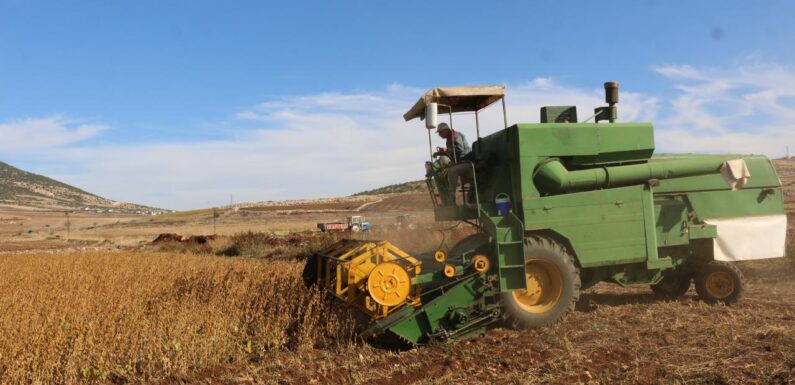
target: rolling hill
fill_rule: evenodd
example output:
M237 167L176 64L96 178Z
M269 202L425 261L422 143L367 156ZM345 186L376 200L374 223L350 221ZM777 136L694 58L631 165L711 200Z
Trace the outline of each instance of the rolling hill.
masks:
M360 196L373 195L392 194L414 192L426 192L427 188L425 180L418 180L395 184L360 192L354 194L351 196Z
M165 212L166 210L128 203L118 202L98 196L69 185L44 176L28 172L0 162L0 206L11 209L60 210L77 210L91 212L143 214Z

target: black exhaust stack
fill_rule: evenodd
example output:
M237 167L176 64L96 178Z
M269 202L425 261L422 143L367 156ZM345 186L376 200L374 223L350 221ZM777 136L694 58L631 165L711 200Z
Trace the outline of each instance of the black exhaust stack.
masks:
M605 95L605 101L608 105L608 107L600 107L595 109L596 118L596 122L607 120L611 123L615 123L617 119L617 109L616 105L619 100L619 83L615 81L609 81L604 83Z

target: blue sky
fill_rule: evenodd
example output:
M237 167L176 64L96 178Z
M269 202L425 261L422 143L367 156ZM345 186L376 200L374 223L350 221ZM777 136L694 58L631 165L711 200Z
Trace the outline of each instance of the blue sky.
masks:
M790 1L626 1L450 2L357 2L57 1L0 0L0 160L28 170L51 176L112 199L180 209L222 204L233 194L241 201L346 195L364 189L421 177L427 139L418 122L403 123L400 118L425 88L444 85L507 84L510 121L537 121L540 104L576 104L585 111L601 104L601 83L606 80L622 81L621 119L655 122L658 151L753 152L782 157L786 144L794 148L795 96L794 3Z

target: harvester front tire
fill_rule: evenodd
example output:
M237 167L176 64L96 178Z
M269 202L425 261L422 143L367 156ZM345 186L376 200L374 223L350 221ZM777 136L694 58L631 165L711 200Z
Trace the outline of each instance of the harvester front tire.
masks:
M578 268L575 263L575 259L563 246L548 238L537 236L530 236L525 239L525 256L526 272L529 290L520 290L500 293L504 315L507 326L517 329L528 329L542 327L562 320L573 310L579 298L581 282Z
M473 251L478 252L487 252L490 248L490 240L488 236L482 233L470 235L461 240L448 251L449 256L456 257L465 252L469 252Z
M719 261L712 261L704 265L698 272L695 279L695 286L699 298L705 302L713 304L715 303L732 304L738 301L743 295L745 288L744 278L742 273L737 266L731 263Z
M651 286L651 290L658 296L663 298L672 299L679 298L685 295L691 286L692 276L688 273L684 271L674 270L669 270L664 273L664 278L658 283Z

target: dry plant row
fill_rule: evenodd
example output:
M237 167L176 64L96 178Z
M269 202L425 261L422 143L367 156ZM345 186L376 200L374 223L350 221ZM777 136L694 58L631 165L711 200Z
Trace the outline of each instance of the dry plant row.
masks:
M321 295L305 288L300 280L301 263L293 261L261 261L170 253L128 252L111 255L100 253L13 255L0 257L0 366L0 384L66 384L96 382L128 383L189 375L201 369L256 362L277 350L300 350L311 347L340 348L350 344L354 323L329 307Z

